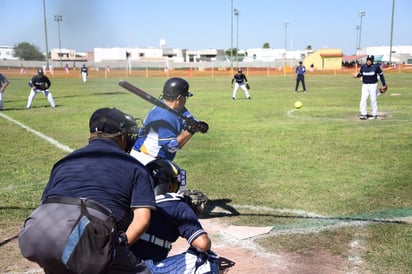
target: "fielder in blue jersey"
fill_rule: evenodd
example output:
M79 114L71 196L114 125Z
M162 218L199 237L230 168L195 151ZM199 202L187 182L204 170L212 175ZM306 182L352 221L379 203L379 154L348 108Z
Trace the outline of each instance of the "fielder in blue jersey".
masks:
M172 161L175 157L177 151L183 148L186 144L198 130L193 130L187 126L185 121L181 119L176 115L162 108L155 106L149 113L145 119L143 127L139 130L137 140L130 154L138 160L144 165L156 158L166 159ZM162 98L162 102L170 108L175 110L187 117L192 117L191 113L185 107L187 99L193 95L189 90L189 85L187 81L181 78L171 78L164 83Z
M301 81L303 89L303 90L305 93L307 92L305 84L305 76L306 68L307 67L303 66L302 61L300 61L298 66L297 66L295 71L296 73L296 78L295 93L299 92L298 91L299 84Z
M353 75L354 78L362 77L362 85L360 105L360 120L377 119L378 115L378 110L377 97L380 93L378 89L378 77L379 77L384 88L386 87L386 83L383 72L379 64L374 64L374 55L368 55L366 63L361 66L360 72ZM367 109L367 101L368 97L370 98L371 114L372 115L368 116Z
M218 266L217 257L211 250L211 240L208 236L207 232L203 229L195 213L182 196L176 193L181 183L179 179L179 167L171 161L159 159L146 164L146 168L153 178L157 209L152 214L149 228L131 248L135 256L142 258L146 261L147 266L152 273L218 273ZM183 253L168 257L171 246L179 237L184 237L190 245L189 249Z

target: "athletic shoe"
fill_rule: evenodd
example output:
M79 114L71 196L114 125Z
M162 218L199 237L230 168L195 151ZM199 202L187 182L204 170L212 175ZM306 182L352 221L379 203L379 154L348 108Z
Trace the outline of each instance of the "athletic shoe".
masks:
M250 95L247 99L252 99Z
M232 100L235 100L237 98L233 97L232 96Z
M368 116L368 120L372 120L377 119L377 115L373 115L369 117Z
M361 115L359 116L360 120L367 120L368 119L367 115Z

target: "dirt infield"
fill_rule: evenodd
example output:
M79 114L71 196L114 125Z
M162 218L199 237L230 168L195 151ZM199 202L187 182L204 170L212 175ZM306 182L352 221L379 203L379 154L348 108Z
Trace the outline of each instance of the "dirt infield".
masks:
M348 273L346 263L339 258L321 250L316 254L309 257L296 254L284 253L270 254L266 252L253 243L253 240L238 240L224 235L228 227L216 219L202 219L201 223L212 239L213 243L213 251L219 255L220 273L234 273L239 274L248 273L280 273L284 274L301 273ZM20 255L17 239L12 239L19 227L15 227L12 229L8 228L7 231L0 230L2 236L1 241L8 239L12 240L1 246L0 264L0 273L44 273L40 267L36 264L27 260ZM188 243L184 239L180 239L174 243L170 255L177 254L185 251L188 247Z

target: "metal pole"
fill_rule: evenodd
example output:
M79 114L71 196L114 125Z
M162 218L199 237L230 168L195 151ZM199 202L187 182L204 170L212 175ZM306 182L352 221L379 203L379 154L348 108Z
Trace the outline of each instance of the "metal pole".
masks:
M60 27L60 23L62 20L62 15L55 15L54 18L55 21L57 21L58 27L58 31L59 47L59 53L60 63L60 67L62 67L62 60L61 43Z
M285 48L284 63L284 75L286 75L286 68L287 52L287 29L289 22L285 22L284 24L285 30Z
M238 53L239 49L238 42L238 37L239 21L239 11L238 9L234 9L234 14L236 17L236 67L239 68L238 63Z
M359 25L355 27L356 33L356 45L355 50L356 48L355 55L358 55L358 51L359 47L358 49L359 34L360 27Z
M233 0L231 0L231 11L230 9L231 17L231 39L230 56L231 72L232 74L233 70Z
M362 11L358 14L360 15L360 19L359 34L359 45L358 47L360 51L361 49L361 40L362 24L362 19L364 15L365 17L366 12L364 11Z
M48 50L48 46L47 29L46 12L45 0L43 0L43 5L44 21L45 38L46 54L46 67L50 66L49 65Z
M392 14L391 25L390 42L390 47L389 62L391 65L392 61L392 49L393 35L394 19L394 12L395 4L395 0L393 0L392 7Z

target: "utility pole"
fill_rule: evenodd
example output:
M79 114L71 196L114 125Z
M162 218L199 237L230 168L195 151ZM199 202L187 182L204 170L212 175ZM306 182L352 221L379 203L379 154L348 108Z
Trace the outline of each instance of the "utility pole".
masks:
M55 21L57 21L58 27L58 31L59 47L59 53L60 63L60 67L62 67L62 60L61 43L60 27L60 23L62 20L62 15L55 15L54 18Z
M48 45L47 30L46 12L45 0L43 0L43 5L44 21L45 38L46 54L46 67L49 67L48 49Z

